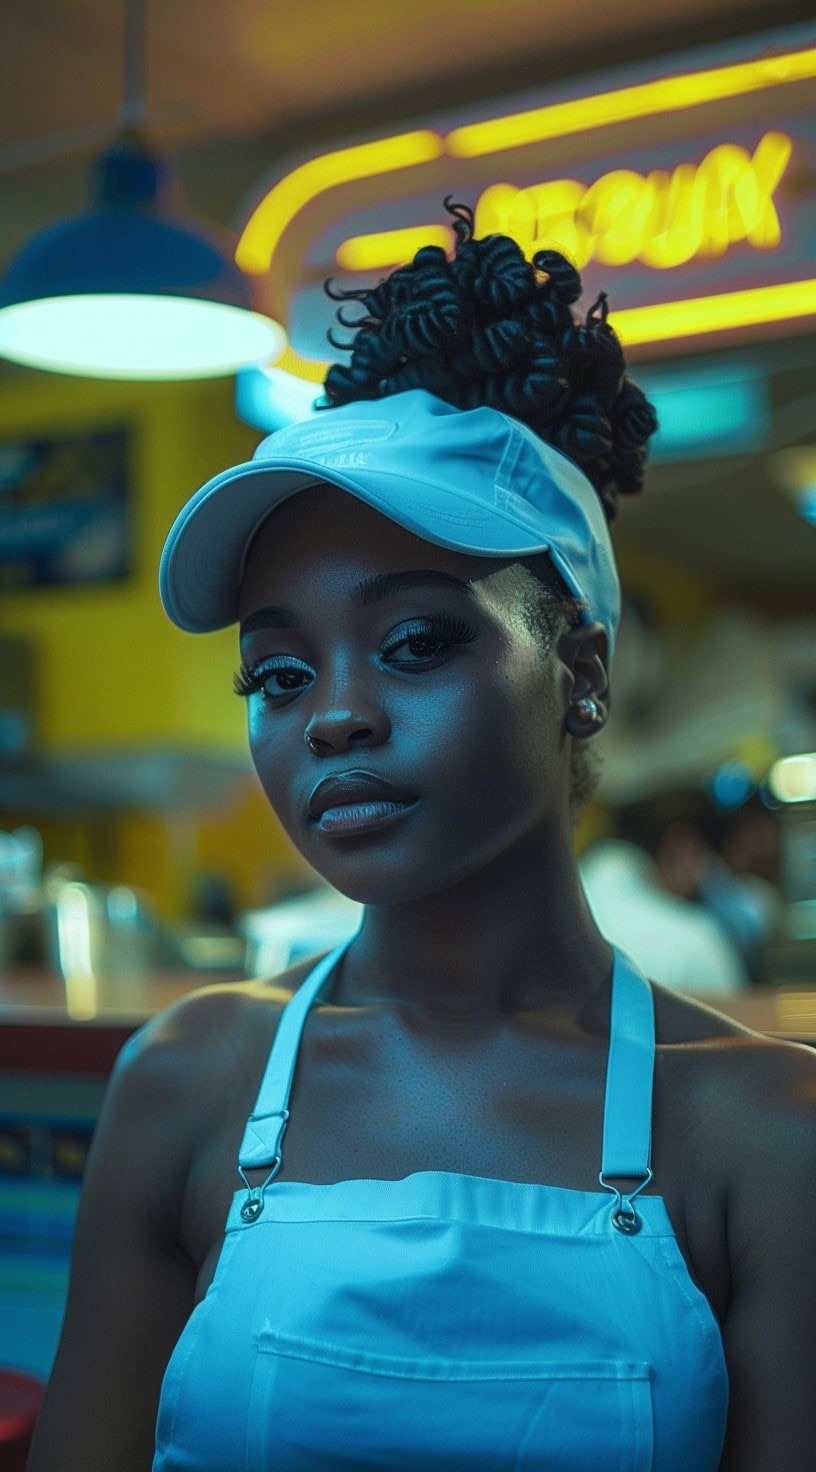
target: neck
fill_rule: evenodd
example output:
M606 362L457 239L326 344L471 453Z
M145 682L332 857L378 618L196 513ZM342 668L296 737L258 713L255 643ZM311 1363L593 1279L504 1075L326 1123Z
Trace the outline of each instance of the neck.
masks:
M584 896L569 834L558 837L552 833L528 835L523 843L448 889L398 904L366 904L361 929L344 954L332 1004L352 1006L385 1005L406 1013L417 1026L433 1029L464 1026L487 1029L498 1026L507 1013L531 1010L558 1022L583 1022L591 1015L603 1026L611 990L612 950L597 929Z

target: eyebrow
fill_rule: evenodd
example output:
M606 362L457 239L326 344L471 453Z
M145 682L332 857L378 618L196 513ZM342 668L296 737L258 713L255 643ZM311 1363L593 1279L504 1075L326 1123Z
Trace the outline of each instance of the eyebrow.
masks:
M472 585L447 572L422 569L371 575L354 584L350 593L350 606L362 608L383 600L406 588L421 586L437 587L459 591L475 599L476 595ZM244 637L259 628L285 628L298 627L300 622L291 609L279 606L270 606L258 610L240 623L240 636Z

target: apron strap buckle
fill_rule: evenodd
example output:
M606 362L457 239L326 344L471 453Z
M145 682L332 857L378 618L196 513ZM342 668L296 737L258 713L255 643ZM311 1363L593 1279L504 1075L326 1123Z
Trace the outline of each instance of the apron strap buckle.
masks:
M647 1165L647 1174L633 1190L623 1193L606 1178L603 1169L599 1175L599 1182L604 1188L613 1192L617 1198L611 1216L612 1225L622 1234L631 1235L639 1233L642 1227L642 1218L631 1205L632 1200L653 1178L653 1171Z

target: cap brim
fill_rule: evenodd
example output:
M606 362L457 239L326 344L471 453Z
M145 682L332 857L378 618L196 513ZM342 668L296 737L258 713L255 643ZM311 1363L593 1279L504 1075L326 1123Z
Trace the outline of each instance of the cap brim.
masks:
M451 493L435 486L430 506L427 487L402 474L395 476L393 500L382 494L383 473L378 471L380 489L376 492L335 470L300 460L274 465L254 461L232 467L207 482L179 513L167 538L160 562L159 582L162 604L171 621L188 632L212 632L237 622L239 591L247 550L261 524L282 501L317 482L337 485L422 539L455 551L494 557L530 555L547 551L577 597L584 597L564 559L532 526L529 531L495 505L486 516L484 502L469 501L464 492ZM497 523L501 523L501 545L497 546Z

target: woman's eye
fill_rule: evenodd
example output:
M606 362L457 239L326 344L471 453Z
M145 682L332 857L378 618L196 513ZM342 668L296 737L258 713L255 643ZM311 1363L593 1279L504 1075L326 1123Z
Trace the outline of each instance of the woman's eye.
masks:
M297 680L308 677L308 671L289 665L277 667L264 663L251 669L242 662L233 682L235 693L243 697L247 697L259 691L268 699L273 699L282 694L291 693L301 687L297 684ZM278 689L269 688L269 683L274 680L281 682Z
M408 648L412 655L416 655L416 662L435 657L447 642L441 636L424 633L405 636L397 643L392 644L383 652L389 657L404 647Z
M440 615L433 618L414 621L399 630L400 637L383 646L382 655L389 659L405 646L415 658L400 658L392 662L409 668L413 665L424 665L439 657L451 645L469 642L478 637L476 630L457 618L447 615ZM250 670L243 662L234 679L234 688L237 695L248 696L258 691L262 692L265 699L272 700L303 688L300 682L309 677L309 671L290 664L273 665L266 660Z
M396 650L406 646L418 655L415 660L401 661L407 663L419 663L435 658L447 648L457 644L470 642L478 637L477 631L457 617L445 614L413 621L399 631L400 637L385 646L382 653L392 656Z

